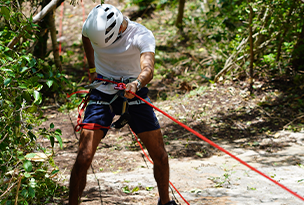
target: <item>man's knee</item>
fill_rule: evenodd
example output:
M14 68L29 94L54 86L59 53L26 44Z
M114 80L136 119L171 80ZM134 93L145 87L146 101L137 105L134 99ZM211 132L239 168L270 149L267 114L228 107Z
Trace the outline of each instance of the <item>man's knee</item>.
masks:
M92 161L93 157L92 153L91 153L87 151L81 150L79 150L78 154L76 159L75 166L80 167L81 167L81 169L87 170L89 167Z

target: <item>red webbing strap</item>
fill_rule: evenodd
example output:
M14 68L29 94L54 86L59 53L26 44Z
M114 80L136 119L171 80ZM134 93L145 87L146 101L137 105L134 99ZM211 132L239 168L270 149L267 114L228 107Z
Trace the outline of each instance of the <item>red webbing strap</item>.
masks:
M189 127L185 125L171 116L165 112L156 107L152 104L142 98L134 93L130 91L127 91L132 94L146 103L172 120L184 128L197 136L214 147L227 154L228 155L241 163L257 173L271 181L282 188L303 201L304 201L304 197L301 196L295 192L288 188L282 184L271 178L265 174L261 172L255 168L248 164L244 161L237 157L218 145L210 140L199 133L195 131Z
M88 94L90 92L86 90L79 90L81 91L77 91L70 94L67 94L67 98L70 98L72 95L77 94L86 94L84 93Z
M95 78L95 80L104 81L109 83L118 84L122 84L120 83L116 82L112 80L105 79L101 78ZM125 83L121 83L123 84Z
M82 99L82 101L79 105L78 107L78 111L77 124L74 129L77 133L78 132L83 128L83 129L94 130L102 129L102 128L106 129L110 129L110 127L108 127L102 126L96 123L82 123L82 117L81 117L83 113L89 99L87 95L86 98ZM90 92L85 90L81 90L79 91L74 92L71 94L67 94L67 96L68 98L75 94L80 93L88 93Z

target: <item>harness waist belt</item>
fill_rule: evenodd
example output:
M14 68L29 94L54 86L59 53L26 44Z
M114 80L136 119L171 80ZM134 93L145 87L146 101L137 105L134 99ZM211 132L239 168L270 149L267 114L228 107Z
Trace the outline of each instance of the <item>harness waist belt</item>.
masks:
M132 82L136 80L136 78L130 78L117 80L113 78L109 78L101 75L99 74L98 73L98 78L112 81L118 83L124 83L126 84ZM94 81L92 84L84 86L84 88L89 89L95 89L101 85L105 85L109 84L109 82L101 81Z
M101 105L110 105L111 103L112 102L99 101L93 100L89 100L88 105L94 105L92 104ZM130 105L135 105L144 104L146 103L141 100L135 100L127 103ZM149 102L151 102L149 98L148 97L143 100L145 100Z

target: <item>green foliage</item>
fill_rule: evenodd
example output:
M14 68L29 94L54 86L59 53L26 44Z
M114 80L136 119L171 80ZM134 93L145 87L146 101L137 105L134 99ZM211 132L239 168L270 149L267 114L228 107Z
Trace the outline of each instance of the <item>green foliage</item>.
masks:
M139 11L142 11L146 9L153 3L155 3L155 0L130 0L128 4L129 6L133 5L137 5L139 7Z
M13 204L18 195L18 204L42 204L53 201L53 198L62 194L62 187L58 186L53 179L57 175L58 170L52 158L52 152L36 142L47 137L51 142L53 148L57 140L62 148L61 130L54 130L54 125L51 124L49 129L42 128L38 131L37 126L42 125L39 119L43 114L39 106L44 102L46 91L50 92L60 90L66 79L44 60L34 58L28 50L36 40L32 33L38 29L37 25L33 24L30 19L25 19L23 14L19 11L12 8L9 0L0 6L6 23L0 25L0 106L1 110L0 119L0 151L0 198L1 204ZM23 28L22 40L17 43L13 49L9 49L6 45L19 33L18 28Z
M171 71L182 62L181 56L173 57L179 61L172 61L171 64L163 60L168 56L172 59L170 53L176 52L183 53L191 53L197 60L184 65L180 69L187 68L188 73L192 71L211 79L223 69L228 66L226 77L236 77L248 75L250 51L249 38L249 5L253 8L253 20L252 18L254 49L254 77L274 76L289 75L291 71L295 70L292 66L292 59L296 58L301 55L304 46L301 44L297 45L300 40L299 34L302 32L303 24L301 17L304 13L304 5L299 1L270 0L262 1L252 0L250 4L246 1L232 0L208 1L208 3L201 1L188 1L185 5L183 22L184 26L183 33L178 33L178 30L173 26L176 18L177 4L170 5L170 13L167 8L160 12L157 20L154 24L150 21L144 22L147 27L154 31L155 35L158 39L157 45L166 46L166 51L157 49L156 70L160 70L161 76L165 72ZM212 59L204 61L205 57L210 57ZM181 75L178 71L174 75Z
M265 1L251 1L250 5L252 6L254 14L253 21L253 28L255 68L259 70L262 69L267 69L266 72L270 72L275 75L280 74L288 74L290 63L292 58L291 54L296 43L303 24L300 18L304 11L304 5L299 1L287 1L281 0L277 1L271 0ZM212 29L221 28L217 34L213 34L212 38L217 41L227 39L227 47L223 44L218 44L222 53L226 55L237 54L234 60L235 64L234 68L242 67L247 70L249 62L249 44L248 40L249 32L248 28L249 16L249 8L246 1L228 0L221 0L218 5L213 5L210 13L207 14L209 20L213 19L213 23L208 23ZM210 18L210 14L214 16L214 18ZM241 45L244 40L245 44Z

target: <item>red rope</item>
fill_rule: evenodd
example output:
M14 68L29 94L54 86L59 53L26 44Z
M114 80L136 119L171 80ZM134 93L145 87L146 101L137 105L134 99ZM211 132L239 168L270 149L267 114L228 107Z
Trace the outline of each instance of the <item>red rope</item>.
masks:
M143 147L139 141L138 138L131 128L130 128L132 132L136 139L136 140L140 147L142 151L151 164L154 164L152 160L150 159L144 150ZM170 184L175 190L184 201L187 205L190 205L187 201L181 194L178 190L177 187L176 189L172 182L169 181Z
M234 155L226 150L207 138L202 135L184 124L174 118L165 112L161 110L149 102L137 95L131 91L127 91L132 94L150 106L175 122L179 125L197 136L214 147L225 153L231 157L238 161L242 164L246 166L257 173L271 181L282 188L290 193L303 201L304 201L304 198L298 194L293 191L282 184L276 181L265 174L258 170L239 158ZM108 82L115 84L120 84L118 82L102 79L97 79L100 80ZM142 146L140 145L142 149L143 150ZM146 157L148 156L145 153ZM178 192L176 189L175 190ZM187 203L185 200L184 201Z
M228 155L241 163L257 173L268 179L282 188L289 192L293 195L304 201L304 198L298 194L288 188L282 184L278 182L261 172L255 168L248 164L244 161L237 157L218 145L210 140L199 133L190 128L174 118L165 112L156 107L152 104L142 98L134 93L130 91L127 91L130 93L134 95L152 107L166 116L184 128L189 131L196 135L196 136L200 138L214 147L227 154Z
M82 123L82 118L81 116L87 104L87 100L89 99L83 99L81 103L78 107L78 113L77 124L74 129L77 132L81 130L81 128L92 130L95 130L103 128L108 129L110 129L110 127L105 127L95 123ZM113 81L105 79L99 78L95 78L95 80L105 81L110 83L117 84L117 85L115 88L119 90L127 88L125 87L127 86L123 83L120 83ZM148 156L144 150L135 133L131 130L136 139L144 154L149 161L150 163L154 164L153 162ZM186 200L175 187L169 180L169 182L170 184L184 201L188 205L190 205ZM80 93L89 93L88 91L82 90L81 91L77 91L67 95L69 97L75 94ZM130 91L129 92L133 94L141 99L140 97ZM83 105L82 107L80 106Z

